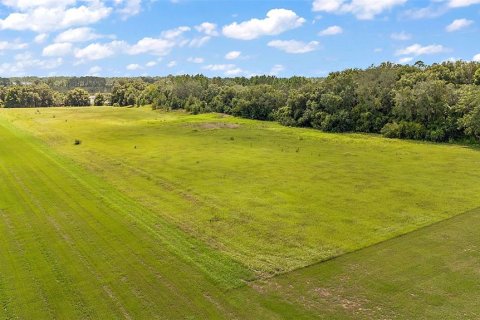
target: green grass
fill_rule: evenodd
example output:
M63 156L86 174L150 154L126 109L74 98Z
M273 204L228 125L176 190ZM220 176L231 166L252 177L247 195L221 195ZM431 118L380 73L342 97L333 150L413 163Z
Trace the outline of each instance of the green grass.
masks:
M480 313L480 224L480 209L476 209L417 231L324 263L315 265L266 281L258 281L254 286L258 291L305 307L315 313L318 318L335 319L480 319Z
M480 210L460 213L479 206L480 153L476 150L452 145L438 145L382 139L374 136L325 134L314 130L287 128L274 124L213 115L192 116L182 113L162 113L143 108L53 108L49 109L0 110L0 319L155 319L311 319L315 318L336 319L450 319L479 317L480 264L479 247ZM74 146L76 138L83 143Z
M272 307L260 305L262 299L251 289L229 299L228 294L232 287L237 287L252 276L251 271L224 255L193 238L76 165L52 152L32 138L19 131L4 121L0 120L0 228L0 319L151 319L262 318L273 319L280 318L275 308L300 316L308 313L281 301L275 301Z
M292 270L376 243L446 218L480 205L480 152L465 147L390 140L372 136L327 134L313 130L283 127L274 123L244 120L212 114L193 116L178 112L172 113L155 112L145 108L54 108L48 109L1 110L1 116L16 126L32 133L57 152L75 161L166 221L244 265L258 276L263 277ZM74 139L81 139L82 145L74 146Z

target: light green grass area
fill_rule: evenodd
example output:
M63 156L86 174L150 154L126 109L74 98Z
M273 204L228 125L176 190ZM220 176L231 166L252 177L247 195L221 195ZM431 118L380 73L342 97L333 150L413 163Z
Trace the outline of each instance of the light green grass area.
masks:
M476 209L439 223L351 254L347 254L338 258L265 281L256 282L254 286L258 291L305 307L315 313L319 319L455 319L480 319L480 209Z
M310 313L280 300L265 297L246 287L237 292L231 290L251 277L251 272L229 258L201 243L92 175L47 149L0 119L0 319L257 319L312 318Z
M52 108L46 109L1 110L1 116L14 125L35 135L56 151L80 164L89 171L100 177L162 219L244 265L258 276L266 276L291 270L376 243L446 218L480 205L480 154L477 150L451 145L439 145L392 140L364 135L328 134L313 130L283 127L274 123L245 120L213 114L195 116L178 112L164 113L144 108ZM80 139L83 144L74 146L74 139Z

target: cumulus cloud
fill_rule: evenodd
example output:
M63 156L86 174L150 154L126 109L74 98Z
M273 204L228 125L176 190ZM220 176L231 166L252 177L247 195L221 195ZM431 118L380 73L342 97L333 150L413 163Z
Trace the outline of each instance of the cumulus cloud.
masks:
M14 61L9 63L4 63L0 64L0 75L9 76L16 76L25 75L27 71L30 73L32 69L51 70L60 67L63 63L63 59L59 58L43 60L33 57L31 53L25 52L14 56Z
M474 23L473 22L472 20L464 19L456 19L446 27L446 31L448 32L452 32L460 30L469 26Z
M448 49L441 45L437 45L435 44L431 45L423 46L419 44L414 44L412 45L407 47L396 51L396 55L411 55L416 56L434 54L442 53L448 51Z
M230 60L234 60L240 57L241 53L240 51L232 51L228 52L225 56L225 59Z
M141 0L115 0L117 7L117 12L121 15L123 19L125 19L131 16L136 15L141 12Z
M167 65L167 67L171 68L176 66L177 64L178 63L174 60L170 61Z
M471 59L476 62L480 62L480 53L477 54Z
M27 45L29 44L18 41L8 42L10 41L0 41L0 51L9 50L20 50L25 49L29 46Z
M42 55L51 57L56 56L64 56L70 54L72 50L72 44L70 43L55 43L45 47L42 52Z
M471 5L480 4L480 0L448 0L448 6L452 8L457 8L470 6Z
M43 33L36 35L34 38L34 42L40 44L44 42L48 39L49 35L45 33Z
M127 44L123 41L113 41L109 43L94 43L90 44L84 48L78 49L74 52L75 57L81 61L98 60L104 59L108 57L113 56L116 52L125 50Z
M29 30L37 32L45 32L63 29L74 26L87 25L95 23L109 16L112 10L111 8L98 1L90 1L85 5L71 7L67 7L66 4L72 4L77 1L55 1L41 0L39 1L32 1L30 6L20 1L10 1L16 2L14 7L19 9L19 11L10 13L6 18L0 20L0 29L16 30L18 31L25 30ZM46 2L50 5L39 5L42 1Z
M320 43L316 41L312 41L307 43L301 41L293 40L273 40L268 43L268 46L281 50L287 53L296 54L308 53L317 49Z
M146 67L153 67L157 65L157 62L155 61L148 61L150 62L146 63Z
M139 64L130 64L126 66L126 69L130 71L133 71L138 70L142 68Z
M368 20L372 19L376 16L397 6L405 4L408 0L352 0L348 1L344 0L314 0L312 6L312 10L316 12L341 13L350 13L354 15L359 19L364 20Z
M72 43L77 42L83 42L97 39L102 37L102 35L95 33L93 29L88 27L81 27L79 28L75 28L69 29L61 33L56 37L54 41L57 42L68 42Z
M217 25L213 23L207 22L205 22L197 26L195 26L195 29L199 32L204 33L209 36L218 36L219 34L217 30Z
M128 53L133 55L138 54L148 53L156 55L163 56L169 54L172 49L176 44L174 41L167 39L146 37L140 40L135 44L129 48Z
M242 69L238 67L234 64L211 64L203 67L203 69L215 72L222 72L227 76L236 76L245 72Z
M410 40L412 37L412 35L407 33L403 31L398 33L393 33L390 35L391 39L399 41L403 41Z
M277 35L286 31L297 28L304 24L306 20L303 18L298 16L294 11L285 9L273 9L268 11L265 19L259 19L255 18L250 20L239 23L235 22L229 25L224 26L222 30L223 33L226 37L243 40L252 40L267 35Z
M322 36L330 36L339 34L343 33L343 29L339 26L336 25L332 26L331 26L319 32L319 35Z

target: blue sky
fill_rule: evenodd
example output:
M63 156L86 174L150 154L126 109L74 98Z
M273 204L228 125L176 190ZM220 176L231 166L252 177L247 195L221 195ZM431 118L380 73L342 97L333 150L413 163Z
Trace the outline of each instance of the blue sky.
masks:
M144 75L193 74L202 73L209 76L249 76L257 74L323 76L330 72L352 67L365 67L385 61L412 63L419 60L429 63L460 59L480 61L480 0L334 0L246 1L166 0L0 0L0 76L36 75L41 76L64 75L134 76Z

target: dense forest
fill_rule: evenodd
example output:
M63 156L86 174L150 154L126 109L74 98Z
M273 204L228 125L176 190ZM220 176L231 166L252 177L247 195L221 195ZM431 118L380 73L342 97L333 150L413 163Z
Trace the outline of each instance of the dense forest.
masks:
M184 109L193 113L218 112L252 119L277 121L286 126L311 127L329 132L351 132L380 133L386 137L434 141L439 142L453 141L472 142L480 140L480 63L460 61L429 65L419 61L412 65L385 63L365 69L350 69L339 72L334 72L323 78L255 76L250 78L208 78L201 75L191 76L187 75L150 78L104 78L92 77L70 78L65 77L0 79L0 105L7 108L16 107L82 106L97 105L129 106L150 105L156 109Z

